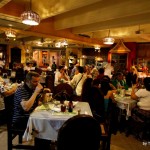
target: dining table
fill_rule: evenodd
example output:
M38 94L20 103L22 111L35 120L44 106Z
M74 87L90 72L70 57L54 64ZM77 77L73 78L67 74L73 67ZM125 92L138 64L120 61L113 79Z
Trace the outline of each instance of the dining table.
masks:
M64 105L66 106L66 110L62 112L61 107L62 105L60 101L53 100L53 101L43 104L39 106L31 113L29 118L28 121L26 129L24 133L23 138L25 141L29 141L33 139L35 137L42 139L50 140L55 141L57 140L58 131L64 123L65 121L72 117L76 115L82 114L86 114L92 116L92 113L89 105L87 102L83 102L73 101L73 111L71 112L69 112L67 107L69 103L69 101L64 101Z
M126 120L128 120L128 119L131 115L131 110L137 105L137 101L132 99L131 96L131 88L128 88L130 89L124 91L124 94L122 94L122 92L119 94L114 94L114 97L117 104L117 106L120 110L119 117L119 119L124 111L125 109L126 113Z

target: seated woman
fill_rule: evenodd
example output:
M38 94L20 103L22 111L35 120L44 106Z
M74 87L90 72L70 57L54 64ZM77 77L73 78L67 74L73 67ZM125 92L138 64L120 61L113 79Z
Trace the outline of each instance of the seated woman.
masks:
M89 102L90 101L91 93L90 94L91 91L93 79L91 78L86 78L84 82L82 87L82 91L81 95L83 103L84 102Z
M113 102L115 102L113 93L116 93L118 91L116 89L112 89L112 87L110 85L109 81L107 79L103 78L103 80L101 82L101 91L103 92L104 96L104 102L105 108L105 112L107 112L109 101L110 98Z
M98 79L94 79L96 80L93 80L93 84L90 91L89 90L90 94L90 99L89 103L94 116L99 116L102 118L99 118L103 120L105 116L104 109L104 96L100 88L99 80Z
M55 74L55 81L54 82L55 86L61 83L65 83L65 82L69 81L69 76L66 75L65 71L64 66L59 66L59 71L56 71Z
M131 113L132 118L138 122L144 122L142 123L146 124L146 122L150 120L150 77L146 77L145 79L144 77L144 82L143 80L145 88L143 89L139 89L137 92L137 84L133 85L132 87L131 98L135 100L137 100L137 107L135 107L132 111L132 115Z

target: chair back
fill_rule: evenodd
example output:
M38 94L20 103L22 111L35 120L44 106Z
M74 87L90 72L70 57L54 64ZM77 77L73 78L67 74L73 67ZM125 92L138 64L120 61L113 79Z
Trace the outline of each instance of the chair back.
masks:
M57 100L57 96L58 98L59 99L58 95L59 96L61 96L60 99L60 100L64 100L69 99L72 97L73 93L73 88L71 87L72 86L67 83L60 83L59 85L55 86L55 90L54 95L56 98Z
M5 110L6 114L7 128L10 129L11 129L12 121L13 112L14 104L14 94L11 95L6 97L4 97Z
M101 132L99 124L92 116L81 114L83 115L78 115L71 118L66 121L60 129L58 133L57 144L57 150L98 150L100 146L100 138Z
M17 149L28 149L30 150L35 149L34 145L23 144L22 142L22 140L23 142L22 137L24 133L24 130L18 129L12 126L13 108L14 110L14 94L11 95L6 97L5 96L4 101L6 114L7 128L7 144L8 150ZM17 135L18 137L18 142L17 144L13 141Z

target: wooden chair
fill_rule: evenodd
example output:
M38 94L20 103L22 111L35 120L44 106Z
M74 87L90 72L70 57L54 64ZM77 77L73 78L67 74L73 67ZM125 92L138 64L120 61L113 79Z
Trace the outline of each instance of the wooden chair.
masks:
M7 144L8 150L17 149L30 149L30 150L34 149L34 146L32 145L23 145L22 141L22 137L24 133L24 130L19 129L12 127L12 122L13 108L13 104L14 94L11 95L6 97L5 96L4 100L6 115L7 119L6 123L7 121ZM18 144L14 144L13 141L15 137L17 137L18 135Z
M54 96L55 98L58 94L63 97L60 98L60 100L66 100L67 97L67 99L71 99L71 98L73 95L73 89L69 84L65 83L60 83L59 85L55 86L54 92Z
M83 115L78 115L71 118L66 121L60 129L58 133L57 144L57 150L99 150L100 146L100 140L101 132L99 127L99 123L91 116L82 114Z
M132 114L128 121L127 129L126 134L126 136L130 136L128 135L133 134L137 139L142 141L149 142L150 140L150 110L141 110L140 112L138 111L139 109L140 108L136 107L132 110Z
M101 131L100 142L101 140L101 149L104 150L110 150L111 141L111 137L113 130L113 125L112 127L113 121L113 112L114 107L111 98L108 105L108 109L106 113L105 111L105 116L101 116L94 111L92 109L93 116L99 123Z

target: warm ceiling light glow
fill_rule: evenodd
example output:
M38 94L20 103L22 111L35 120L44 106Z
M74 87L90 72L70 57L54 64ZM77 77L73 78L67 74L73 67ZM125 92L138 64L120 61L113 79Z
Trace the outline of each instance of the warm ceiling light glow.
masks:
M100 46L95 46L95 50L100 50Z
M103 43L107 45L115 44L114 43L115 39L111 37L107 37L103 39Z
M61 46L61 42L57 42L56 44L55 42L55 47L60 48Z
M10 28L11 29L6 30L5 33L8 38L12 38L16 37L16 32L14 31Z
M115 39L111 37L110 36L110 31L109 29L108 36L103 39L103 43L107 45L111 45L114 44Z
M39 25L40 21L40 18L38 14L32 11L26 11L22 13L21 16L22 23L27 25L36 26L34 25Z
M100 52L100 46L96 45L98 46L95 46L95 51Z
M68 46L68 42L65 40L62 42L62 46Z
M37 13L32 11L31 8L31 0L30 1L30 10L26 11L24 11L21 15L21 19L23 24L34 26L39 25L40 21L40 17Z

